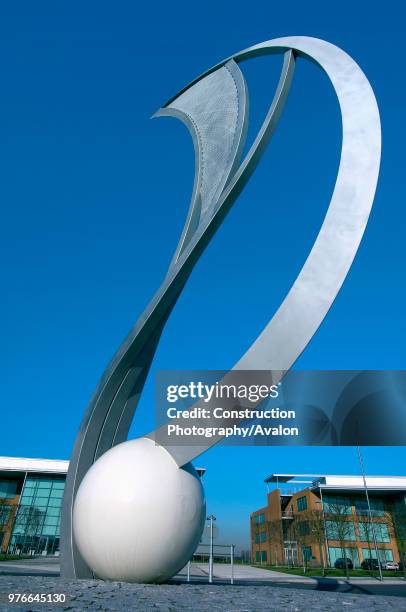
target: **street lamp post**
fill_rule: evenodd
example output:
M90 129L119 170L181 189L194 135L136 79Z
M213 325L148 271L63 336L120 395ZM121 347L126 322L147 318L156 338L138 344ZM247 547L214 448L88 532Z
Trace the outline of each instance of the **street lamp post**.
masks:
M216 519L215 515L210 515L207 519L210 523L210 546L209 567L209 583L213 583L213 524Z
M319 485L320 500L322 509L323 521L323 526L325 538L326 552L326 560L328 567L331 567L331 561L329 548L328 543L328 536L326 523L323 496L321 486Z
M372 514L369 497L364 467L360 446L357 445L357 449L361 470L363 481L366 498L368 511L370 528L372 529L373 540L374 544L375 552L377 560L379 573L379 578L382 583L383 577L380 558L377 545L377 541L375 529L375 525L372 519Z

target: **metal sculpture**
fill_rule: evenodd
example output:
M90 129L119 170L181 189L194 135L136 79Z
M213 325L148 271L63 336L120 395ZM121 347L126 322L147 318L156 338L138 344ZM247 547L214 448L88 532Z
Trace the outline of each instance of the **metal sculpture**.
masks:
M350 268L366 226L374 198L380 163L380 122L378 108L371 86L360 68L344 51L325 41L307 37L287 37L264 42L237 53L208 70L165 104L155 116L170 115L180 118L188 127L194 140L196 160L195 182L189 212L178 246L163 283L108 366L91 400L77 436L66 482L61 532L62 572L63 577L87 577L93 574L79 553L72 534L72 509L80 483L90 468L105 452L125 440L165 324L195 264L217 230L254 170L276 127L289 91L297 56L316 63L329 77L337 95L341 110L343 135L340 165L332 198L320 231L305 264L285 299L269 323L234 368L245 370L289 370L317 330L333 302ZM246 86L238 64L251 58L276 53L284 55L281 77L269 111L246 157L241 161L248 120ZM208 441L206 447L177 446L168 450L180 468L215 443L216 439Z

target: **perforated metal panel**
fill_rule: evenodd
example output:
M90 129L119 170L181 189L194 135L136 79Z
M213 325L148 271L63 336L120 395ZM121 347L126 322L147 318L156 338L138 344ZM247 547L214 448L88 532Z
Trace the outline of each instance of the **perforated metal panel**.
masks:
M247 91L244 78L237 64L230 60L227 64L208 75L189 88L164 108L159 110L156 116L174 116L183 121L191 133L194 141L196 158L195 171L196 175L189 216L174 259L184 250L195 232L201 225L209 222L215 210L220 195L239 163L246 136L247 116Z

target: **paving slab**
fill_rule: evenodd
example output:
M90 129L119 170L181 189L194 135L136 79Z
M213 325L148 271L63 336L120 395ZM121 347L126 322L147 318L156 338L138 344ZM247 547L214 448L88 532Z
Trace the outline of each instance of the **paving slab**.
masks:
M107 582L92 580L82 580L68 581L58 578L33 576L0 576L0 609L5 612L28 612L96 610L110 612L121 612L125 610L174 612L195 610L199 612L256 612L260 610L283 612L321 611L330 612L342 610L351 610L358 611L367 606L369 611L406 611L406 598L387 596L357 595L338 592L325 592L268 586L245 586L194 584L140 585L118 582ZM7 593L25 593L64 594L67 600L62 604L44 603L8 604Z
M168 585L141 585L118 582L105 582L98 580L65 580L59 577L59 559L45 559L39 558L18 561L0 562L0 610L10 611L85 610L120 611L124 610L176 612L186 610L207 611L248 612L260 610L299 612L303 610L317 610L333 611L350 609L357 611L367 606L369 610L393 610L406 612L406 585L395 580L395 586L374 584L364 579L365 585L333 579L316 579L299 577L249 566L235 565L235 585L228 584L231 569L229 565L214 564L215 583L208 584L208 564L191 564L191 584L186 582L187 568L183 569ZM54 602L10 603L8 597L10 593L55 595L64 594L66 601L59 603Z

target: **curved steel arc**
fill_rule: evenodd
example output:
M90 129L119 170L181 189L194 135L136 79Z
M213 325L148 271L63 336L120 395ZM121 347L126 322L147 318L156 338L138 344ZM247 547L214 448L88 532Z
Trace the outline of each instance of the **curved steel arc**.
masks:
M334 191L324 220L316 240L302 269L285 299L271 320L241 359L235 365L233 370L268 370L279 372L279 381L291 367L314 335L326 315L343 283L355 256L364 232L373 202L379 173L381 142L380 119L375 96L367 79L357 64L342 50L327 42L307 37L290 37L272 40L250 48L234 56L235 61L239 61L267 53L285 52L289 48L299 55L316 63L329 77L335 90L341 108L343 137L340 163ZM207 445L171 447L167 448L180 466L196 457L218 442L220 438L210 438ZM156 432L151 432L150 437L164 439ZM217 419L216 426L226 425Z
M106 450L125 440L154 355L164 326L194 266L248 179L264 149L264 141L268 141L276 125L289 91L294 64L292 51L287 51L278 88L269 112L261 129L262 136L256 139L249 155L250 159L246 158L234 177L230 177L231 169L234 169L241 151L246 127L245 116L242 120L237 145L233 150L231 168L223 185L223 192L228 196L220 199L221 204L213 208L213 212L202 220L177 259L172 262L168 275L105 371L89 404L78 434L69 467L64 494L61 530L61 574L65 577L91 577L91 572L79 554L72 535L72 511L76 492L82 479L90 467Z

